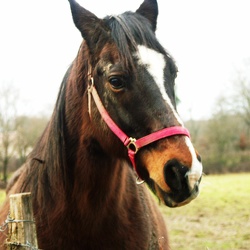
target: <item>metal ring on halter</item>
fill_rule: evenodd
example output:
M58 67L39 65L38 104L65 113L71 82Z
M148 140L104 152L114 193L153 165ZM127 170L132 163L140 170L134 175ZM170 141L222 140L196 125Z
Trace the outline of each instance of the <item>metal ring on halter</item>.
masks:
M140 179L140 177L138 175L136 179L136 184L139 185L143 184L145 181L145 180Z
M87 92L88 94L88 110L90 118L91 118L91 98L94 85L94 81L92 76L89 80L89 83L87 91L89 92Z
M136 139L131 137L129 138L129 142L126 147L130 150L134 152L135 155L137 153L139 149L136 144Z

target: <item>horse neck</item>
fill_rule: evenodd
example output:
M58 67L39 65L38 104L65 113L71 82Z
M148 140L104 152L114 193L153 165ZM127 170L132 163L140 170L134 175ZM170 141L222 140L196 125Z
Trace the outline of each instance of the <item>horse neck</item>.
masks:
M77 165L75 166L75 170L74 187L72 195L74 198L79 211L84 211L85 214L87 208L94 217L99 212L102 207L102 214L108 211L114 210L121 206L125 199L126 189L125 183L127 183L127 180L133 180L133 177L128 166L125 166L125 162L115 159L108 159L97 154L87 155L90 153L86 151L79 150L79 154L81 154L81 159L78 159Z
M81 125L78 129L78 145L74 162L74 185L72 195L75 199L76 204L79 206L79 210L86 206L92 209L90 210L94 212L97 207L100 212L100 207L107 208L108 204L113 206L118 197L123 198L124 190L124 186L120 183L124 183L126 178L134 178L130 173L129 175L130 170L124 161L107 153L102 147L94 130L91 126L91 121L87 112L84 112ZM87 105L87 97L85 96L83 106ZM102 141L108 137L102 137Z

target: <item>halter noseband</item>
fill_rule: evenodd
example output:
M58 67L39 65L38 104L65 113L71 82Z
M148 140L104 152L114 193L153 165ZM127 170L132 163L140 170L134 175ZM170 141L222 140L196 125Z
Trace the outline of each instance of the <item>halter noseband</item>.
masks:
M157 131L145 136L138 139L127 136L116 124L109 115L107 111L103 105L94 85L94 81L93 77L89 74L88 99L88 110L91 118L91 96L92 96L97 107L103 119L106 123L110 129L121 141L128 150L128 155L135 171L139 177L135 162L135 156L139 149L151 143L163 138L169 137L175 135L182 135L190 137L189 131L185 128L180 126L176 126L165 128L161 130ZM139 184L145 181L139 182L137 181L138 185Z

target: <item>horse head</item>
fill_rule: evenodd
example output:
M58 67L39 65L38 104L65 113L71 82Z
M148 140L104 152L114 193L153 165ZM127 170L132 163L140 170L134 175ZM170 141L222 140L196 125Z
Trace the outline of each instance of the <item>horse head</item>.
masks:
M78 81L77 85L85 85L84 98L89 96L89 111L88 118L97 141L102 151L116 159L130 162L126 148L117 134L112 131L111 127L103 117L103 112L107 112L108 117L120 130L125 135L129 135L129 138L141 138L169 128L181 128L186 131L182 121L176 110L174 85L177 72L177 68L173 59L156 39L155 34L158 12L157 0L145 0L135 13L128 12L115 16L110 16L100 19L92 13L79 5L74 0L70 0L71 9L74 23L81 33L84 40L78 55L79 59L85 56L86 60L79 60L78 73L84 81ZM171 207L180 206L188 203L198 195L202 171L201 159L194 147L187 132L183 133L177 132L170 135L165 135L137 148L134 154L134 164L137 173L166 205ZM100 108L87 92L93 84L95 88L96 94L101 101ZM136 143L131 144L136 147Z

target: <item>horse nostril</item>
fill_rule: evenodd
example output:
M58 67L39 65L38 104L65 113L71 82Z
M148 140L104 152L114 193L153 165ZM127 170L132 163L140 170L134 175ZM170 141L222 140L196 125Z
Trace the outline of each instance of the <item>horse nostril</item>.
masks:
M197 155L197 158L200 163L201 161L201 157L198 153Z
M174 191L180 191L186 188L188 188L187 185L186 174L189 170L188 168L182 165L175 159L167 162L164 167L164 177L166 182L173 192Z

